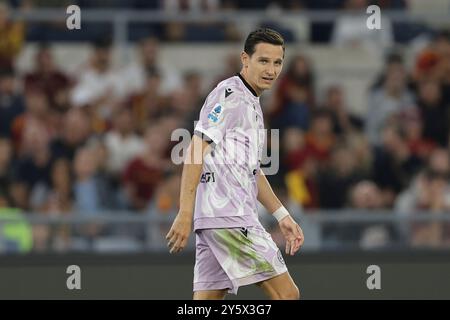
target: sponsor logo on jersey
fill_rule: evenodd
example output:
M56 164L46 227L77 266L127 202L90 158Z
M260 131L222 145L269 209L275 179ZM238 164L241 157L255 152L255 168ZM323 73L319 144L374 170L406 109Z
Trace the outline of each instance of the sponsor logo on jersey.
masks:
M203 183L215 182L215 176L214 172L206 172L201 175L200 182Z

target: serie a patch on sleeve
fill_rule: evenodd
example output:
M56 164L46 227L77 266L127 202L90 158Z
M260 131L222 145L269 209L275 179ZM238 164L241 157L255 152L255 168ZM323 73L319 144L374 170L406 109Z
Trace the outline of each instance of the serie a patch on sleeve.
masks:
M208 118L210 122L217 123L219 120L221 116L223 111L223 107L218 103L217 103L212 110L208 115Z

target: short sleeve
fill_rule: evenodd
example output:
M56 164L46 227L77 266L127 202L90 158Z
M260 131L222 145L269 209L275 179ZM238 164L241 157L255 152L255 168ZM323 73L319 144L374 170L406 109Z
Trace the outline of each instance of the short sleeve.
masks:
M198 121L194 131L197 134L208 138L217 145L225 136L226 132L233 129L236 125L239 118L239 108L240 94L239 96L234 88L216 87L206 99L204 104L200 112L199 121Z

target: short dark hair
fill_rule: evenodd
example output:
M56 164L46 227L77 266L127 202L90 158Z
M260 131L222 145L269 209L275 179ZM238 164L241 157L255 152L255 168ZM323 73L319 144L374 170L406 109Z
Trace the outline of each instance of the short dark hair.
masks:
M273 29L267 28L260 28L250 33L247 38L244 45L244 50L250 57L255 51L255 46L259 43L267 43L282 46L284 54L285 47L284 44L284 40L281 34Z

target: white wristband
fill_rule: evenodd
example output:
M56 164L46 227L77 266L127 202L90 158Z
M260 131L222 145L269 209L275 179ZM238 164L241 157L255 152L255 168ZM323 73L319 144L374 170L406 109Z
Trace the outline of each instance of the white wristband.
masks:
M287 216L289 216L289 211L288 213L287 209L283 206L278 209L272 214L277 220L279 222L284 218Z

